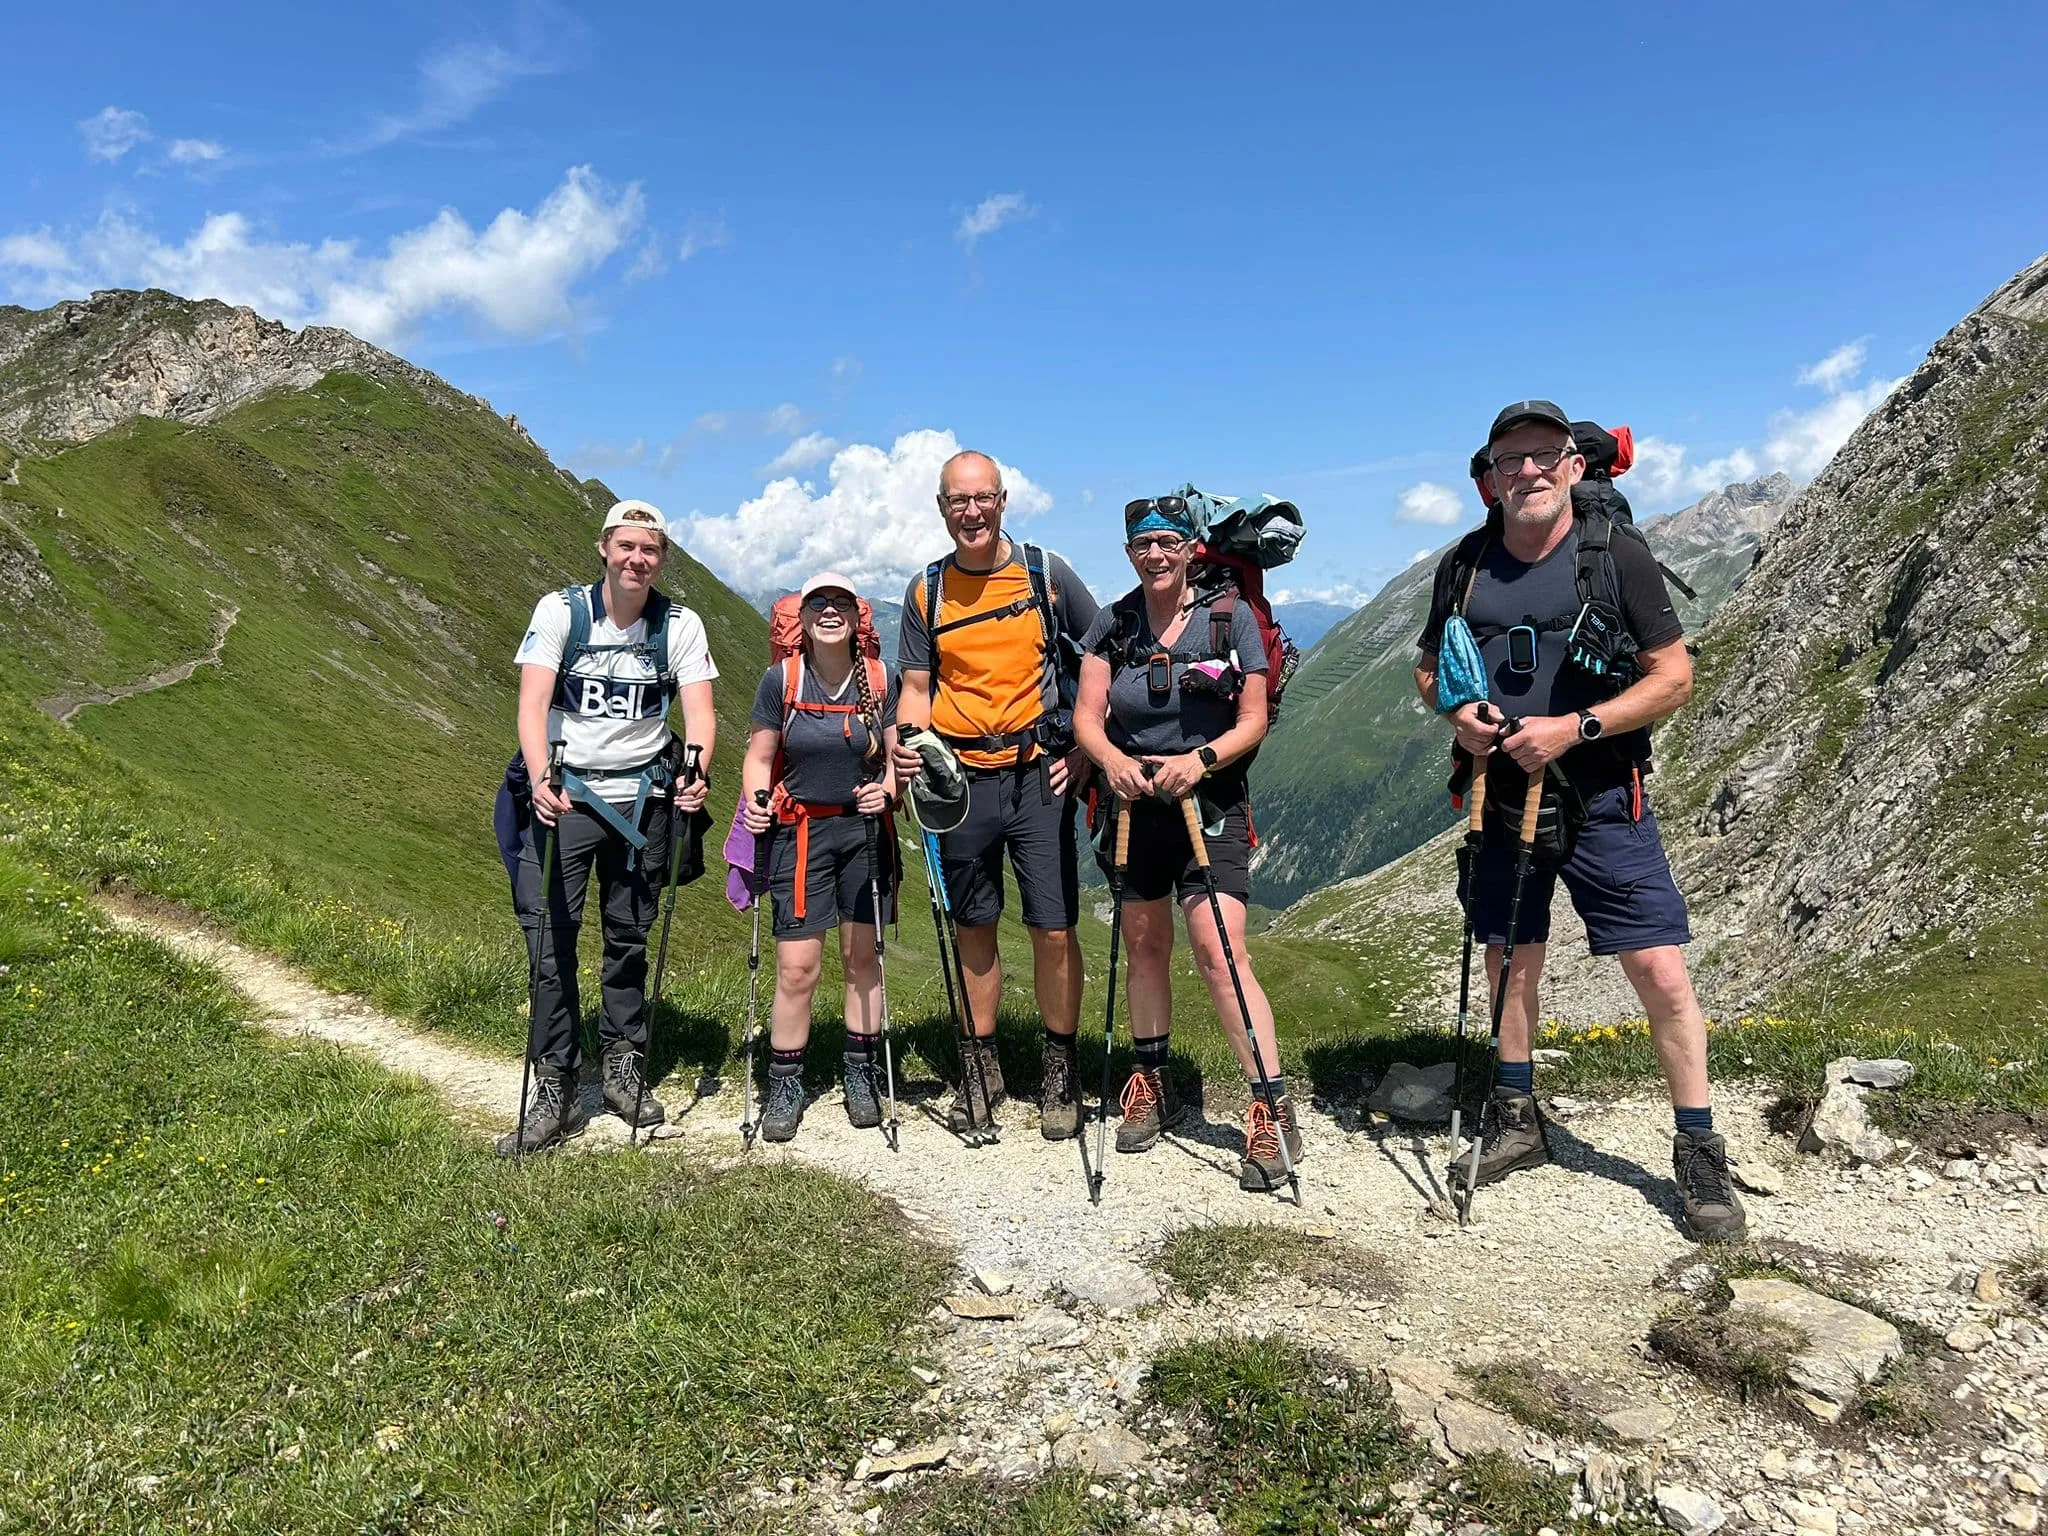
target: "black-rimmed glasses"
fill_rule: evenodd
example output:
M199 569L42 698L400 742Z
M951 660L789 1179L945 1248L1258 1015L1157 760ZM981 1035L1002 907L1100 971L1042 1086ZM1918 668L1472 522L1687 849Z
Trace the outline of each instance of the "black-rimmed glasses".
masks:
M1532 463L1539 472L1547 473L1555 470L1565 457L1570 456L1575 450L1567 447L1542 449L1529 452L1511 452L1498 455L1491 460L1491 466L1496 473L1511 478L1519 474L1525 463Z
M968 494L964 493L942 495L940 499L943 506L954 514L964 513L970 505L985 512L994 510L1002 501L1004 493L1001 489Z

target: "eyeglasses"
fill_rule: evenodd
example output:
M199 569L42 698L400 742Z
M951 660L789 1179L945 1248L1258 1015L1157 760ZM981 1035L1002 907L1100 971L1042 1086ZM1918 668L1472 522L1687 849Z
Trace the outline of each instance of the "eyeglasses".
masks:
M1179 520L1186 520L1188 516L1188 504L1185 498L1178 496L1165 496L1156 498L1144 498L1127 503L1125 509L1126 521L1134 521L1154 510L1167 517Z
M804 600L804 608L813 613L820 613L830 610L839 612L843 614L854 609L857 599L832 593L821 592L815 594Z
M1543 449L1525 453L1517 452L1505 453L1491 459L1491 465L1495 472L1510 478L1519 474L1525 463L1532 463L1539 472L1547 473L1555 470L1563 459L1577 451L1571 447Z
M994 510L1002 501L1005 493L1001 489L968 494L962 493L941 495L940 500L945 509L956 514L965 512L970 504L984 512Z
M1140 557L1154 551L1170 556L1178 555L1191 541L1179 535L1167 533L1142 535L1129 541L1126 548L1133 557Z

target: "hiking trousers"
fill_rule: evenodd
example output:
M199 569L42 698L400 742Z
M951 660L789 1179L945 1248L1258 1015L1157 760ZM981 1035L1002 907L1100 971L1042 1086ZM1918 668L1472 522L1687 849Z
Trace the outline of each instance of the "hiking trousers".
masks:
M551 924L544 946L539 912L542 877L540 858L546 829L534 822L520 856L514 901L536 977L529 1049L536 1064L567 1071L581 1067L581 1010L575 952L585 900L594 872L601 895L603 951L600 975L603 1004L598 1027L600 1048L622 1040L644 1054L648 1039L645 1005L648 934L656 918L669 860L670 806L657 800L645 809L642 828L648 843L629 869L630 845L612 828L579 804L559 824L555 843L560 861L550 898Z

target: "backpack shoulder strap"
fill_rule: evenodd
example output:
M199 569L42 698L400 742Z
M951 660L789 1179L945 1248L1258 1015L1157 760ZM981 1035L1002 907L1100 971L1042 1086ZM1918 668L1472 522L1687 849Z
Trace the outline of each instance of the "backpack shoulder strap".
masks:
M658 685L665 700L672 702L677 691L669 648L669 625L673 610L673 602L663 593L657 590L650 593L644 617L647 625L646 638L650 659L656 671Z
M1228 579L1209 600L1209 622L1211 659L1222 660L1232 657L1235 650L1232 631L1234 616L1240 595L1235 579Z
M1577 516L1578 549L1575 571L1575 583L1581 604L1597 601L1612 609L1619 610L1619 593L1611 555L1614 522L1598 509L1590 509Z
M926 566L924 577L924 611L928 638L931 646L935 673L938 647L937 634L944 573L949 557L943 557Z
M1022 549L1034 605L1041 623L1045 708L1050 711L1057 707L1059 700L1058 642L1060 631L1047 571L1046 554L1042 547L1026 541Z
M1096 650L1109 664L1113 678L1130 666L1142 620L1142 591L1134 589L1112 601L1110 608L1112 620Z
M565 675L590 647L594 607L597 614L602 615L602 586L598 584L589 587L578 585L565 588L562 594L568 606L569 625L560 669Z
M783 729L785 737L797 711L801 694L803 675L803 660L801 651L794 651L782 659L783 687Z

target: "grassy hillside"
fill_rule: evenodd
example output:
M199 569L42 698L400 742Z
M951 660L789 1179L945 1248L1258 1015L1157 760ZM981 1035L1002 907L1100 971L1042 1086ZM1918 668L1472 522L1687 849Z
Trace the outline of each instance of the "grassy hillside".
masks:
M142 418L47 458L25 458L0 496L1 533L43 574L29 600L0 607L0 644L12 681L60 713L84 701L73 722L79 733L224 810L233 822L364 902L418 917L501 909L507 894L488 833L490 801L513 740L514 649L539 592L596 573L593 529L608 492L571 483L522 435L486 411L452 411L403 385L337 373L310 389L271 396L198 427ZM681 551L666 584L700 612L731 677L745 677L765 646L762 619ZM86 703L206 655L225 629L218 666L200 666L186 682L109 703ZM745 688L720 690L725 793L744 733ZM692 921L718 923L723 905L708 885L685 895Z

